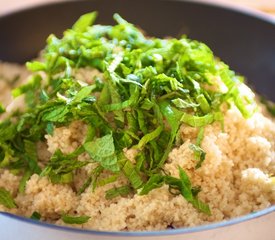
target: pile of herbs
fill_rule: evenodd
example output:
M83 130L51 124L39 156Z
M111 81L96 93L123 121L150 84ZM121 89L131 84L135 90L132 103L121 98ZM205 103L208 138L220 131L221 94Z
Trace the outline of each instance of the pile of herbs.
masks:
M235 104L245 118L250 116L247 106L251 102L237 89L243 80L232 71L222 62L215 58L212 52L205 44L182 37L181 39L146 38L140 30L117 15L113 15L117 25L113 26L93 25L97 14L93 12L84 15L68 30L64 31L64 36L60 39L53 35L48 38L46 47L43 52L43 60L29 62L25 65L33 73L28 83L12 91L14 96L25 95L26 109L17 111L0 123L0 167L21 175L20 192L24 192L26 182L33 173L49 177L53 183L69 183L73 181L73 172L91 162L97 162L98 166L91 174L78 193L82 193L90 185L96 188L98 178L104 169L110 171L110 176L101 185L115 181L121 173L129 180L129 184L106 192L106 199L127 195L132 192L142 195L166 183L172 194L180 194L195 207L206 214L210 214L209 206L198 199L199 186L193 186L184 170L179 167L179 178L171 176L162 169L172 148L180 145L179 128L183 124L197 128L199 133L196 143L190 145L197 160L196 168L200 167L206 155L200 146L203 136L204 127L214 122L223 120L223 114L220 109L222 104ZM44 134L53 134L55 127L66 126L77 120L82 120L89 128L84 144L70 154L63 154L59 149L54 153L44 170L39 167L37 153L37 141L45 141ZM75 69L88 68L96 69L102 73L90 84L79 81L74 76ZM137 149L136 164L125 157L123 149ZM8 192L2 189L1 203L5 202L6 206L11 207L15 206ZM218 83L212 80L218 78L227 87L227 91L210 90ZM78 156L86 151L91 156L90 161L78 161ZM6 110L1 106L1 113Z

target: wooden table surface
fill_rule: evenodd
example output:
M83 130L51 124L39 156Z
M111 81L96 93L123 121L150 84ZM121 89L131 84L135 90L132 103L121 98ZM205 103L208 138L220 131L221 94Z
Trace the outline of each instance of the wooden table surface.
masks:
M215 2L227 4L232 5L244 6L245 7L257 9L259 10L275 16L275 0L202 0L200 1L211 2ZM42 4L42 3L58 1L59 0L0 0L0 15L4 13L7 13L14 10L34 5ZM65 0L60 0L63 1L67 1Z

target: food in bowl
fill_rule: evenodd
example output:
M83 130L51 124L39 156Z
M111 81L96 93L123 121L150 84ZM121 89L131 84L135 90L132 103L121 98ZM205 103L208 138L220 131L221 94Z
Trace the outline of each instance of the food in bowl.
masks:
M53 35L48 38L46 47L38 60L27 62L26 67L31 72L25 84L21 84L28 74L24 67L2 63L0 67L2 78L6 79L2 97L0 133L0 210L55 224L73 226L87 229L129 231L152 230L194 226L228 219L262 209L274 204L275 124L273 118L258 101L242 77L234 73L225 63L214 57L212 52L205 44L183 37L179 39L170 38L164 39L145 37L141 31L115 13L116 26L93 25L97 14L93 12L83 15L60 39ZM7 89L11 86L17 86L11 91L14 98L11 102Z

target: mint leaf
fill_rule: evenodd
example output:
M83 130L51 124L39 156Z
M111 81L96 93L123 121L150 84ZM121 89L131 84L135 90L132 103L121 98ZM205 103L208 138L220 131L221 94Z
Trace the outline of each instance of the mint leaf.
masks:
M58 149L52 156L46 167L43 170L40 175L41 176L49 176L49 177L53 183L71 183L73 180L73 171L80 168L81 168L89 163L88 162L80 161L77 160L77 156L82 153L83 153L82 149L78 149L74 152L70 154L66 155L64 154Z
M14 138L16 134L16 125L12 124L13 123L9 120L4 120L6 121L0 122L0 142L2 142L10 140Z
M189 148L194 151L195 155L195 157L198 161L197 165L196 163L196 168L202 167L201 166L202 163L205 159L206 154L205 152L202 148L197 145L193 144L191 144L190 143Z
M211 216L211 212L209 206L198 199L197 196L199 189L200 188L192 187L191 182L188 176L183 169L179 167L179 174L180 178L179 179L168 175L169 176L164 176L164 180L166 184L168 184L170 188L176 190L189 202L196 208L200 211L205 213Z
M161 187L164 183L164 179L165 177L159 174L154 174L154 176L153 174L145 184L139 193L139 195L145 195L147 194L152 190L156 188L157 188Z
M39 221L41 218L41 214L35 211L35 213L34 211L30 217L30 219Z
M119 167L117 161L117 157L115 153L115 151L114 140L112 134L108 134L101 138L97 138L97 139L91 142L86 142L84 145L85 150L87 151L93 160L99 163L103 167L114 172L119 171Z
M71 103L72 104L81 102L81 101L90 95L92 91L96 88L96 85L89 85L91 86L86 86L80 89L79 93L78 91L77 93L74 97Z
M3 106L1 102L0 103L0 115L6 111L5 107Z
M69 224L83 224L87 222L89 222L87 221L91 218L88 216L78 216L66 215L62 215L62 217L61 218L64 223Z
M128 160L123 153L120 153L119 156L119 166L124 175L127 177L131 184L134 189L139 189L143 184L143 182L141 176L140 177L139 173L131 161Z
M196 108L200 105L193 102L181 99L182 98L175 98L177 99L173 99L172 102L175 106L181 109L190 108Z
M196 116L185 113L182 116L181 121L185 123L190 126L195 127L202 127L210 124L214 122L215 118L214 119L214 114L210 113L203 116Z
M27 160L29 167L29 168L33 174L34 173L40 174L41 172L41 170L39 166L38 165L38 159L36 145L34 142L28 140L24 140L25 155L25 159Z
M15 208L17 207L11 195L5 188L1 187L0 188L0 204L1 204L6 207L10 209Z
M161 133L163 129L163 127L162 126L158 126L155 130L143 136L139 142L137 146L138 149L142 149L147 143L153 140L158 137Z
M29 179L31 175L31 171L27 170L29 171L26 171L20 181L19 186L19 193L24 193L25 191L26 183Z
M122 197L126 196L131 192L131 188L130 187L126 185L127 186L124 186L113 188L107 191L106 190L105 197L105 198L109 200L119 196L123 196Z
M26 65L27 69L33 72L46 70L46 66L45 63L40 62L36 61L31 61L33 62L27 62Z
M66 118L66 116L69 112L69 110L68 106L64 105L59 105L61 106L56 106L48 110L44 114L42 118L43 121L54 122L64 122Z
M87 28L93 24L97 16L97 12L90 12L92 13L88 13L81 16L74 24L72 28L74 30L77 32L83 32L88 29Z

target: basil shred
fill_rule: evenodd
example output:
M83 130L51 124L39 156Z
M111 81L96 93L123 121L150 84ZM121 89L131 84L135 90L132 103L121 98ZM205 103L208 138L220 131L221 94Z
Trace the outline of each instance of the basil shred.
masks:
M200 146L205 126L216 121L222 121L222 114L220 108L222 104L235 104L246 119L251 114L247 107L251 103L246 97L241 95L238 87L244 79L238 76L223 63L214 57L210 49L205 44L185 38L173 39L146 38L142 32L116 14L113 16L118 25L113 26L93 25L97 15L96 11L84 15L68 30L64 32L64 36L60 39L53 35L49 36L46 47L43 52L43 60L29 62L25 65L33 73L27 84L12 91L14 97L24 94L26 101L26 110L17 112L0 122L0 167L9 169L23 176L20 185L20 192L24 191L26 181L35 173L49 177L53 183L72 183L74 171L91 162L96 162L100 165L89 176L79 193L91 185L95 188L99 177L103 170L107 170L114 175L106 180L106 184L116 180L119 174L123 174L129 181L129 185L109 190L106 194L107 199L132 193L146 194L166 183L173 194L180 194L195 207L206 214L210 214L209 206L198 199L199 187L193 186L184 170L179 167L179 178L170 176L161 170L172 148L180 144L179 128L182 123L199 129L197 142L189 146L198 162L196 168L200 167L206 155ZM67 125L76 120L82 120L89 128L85 143L72 153L65 155L59 149L55 152L44 169L39 168L36 145L37 141L45 141L44 134L53 134L55 127ZM92 84L80 83L73 75L74 69L92 67L103 73L104 79L97 75ZM125 157L123 148L137 148L136 163L134 164ZM214 78L219 78L228 89L225 93L205 86L215 86ZM1 190L2 202L8 207L15 206L6 190ZM76 157L85 152L90 155L91 161L79 162ZM64 222L82 223L88 219L63 217ZM42 73L47 75L47 81L42 80ZM5 112L2 106L0 112Z

